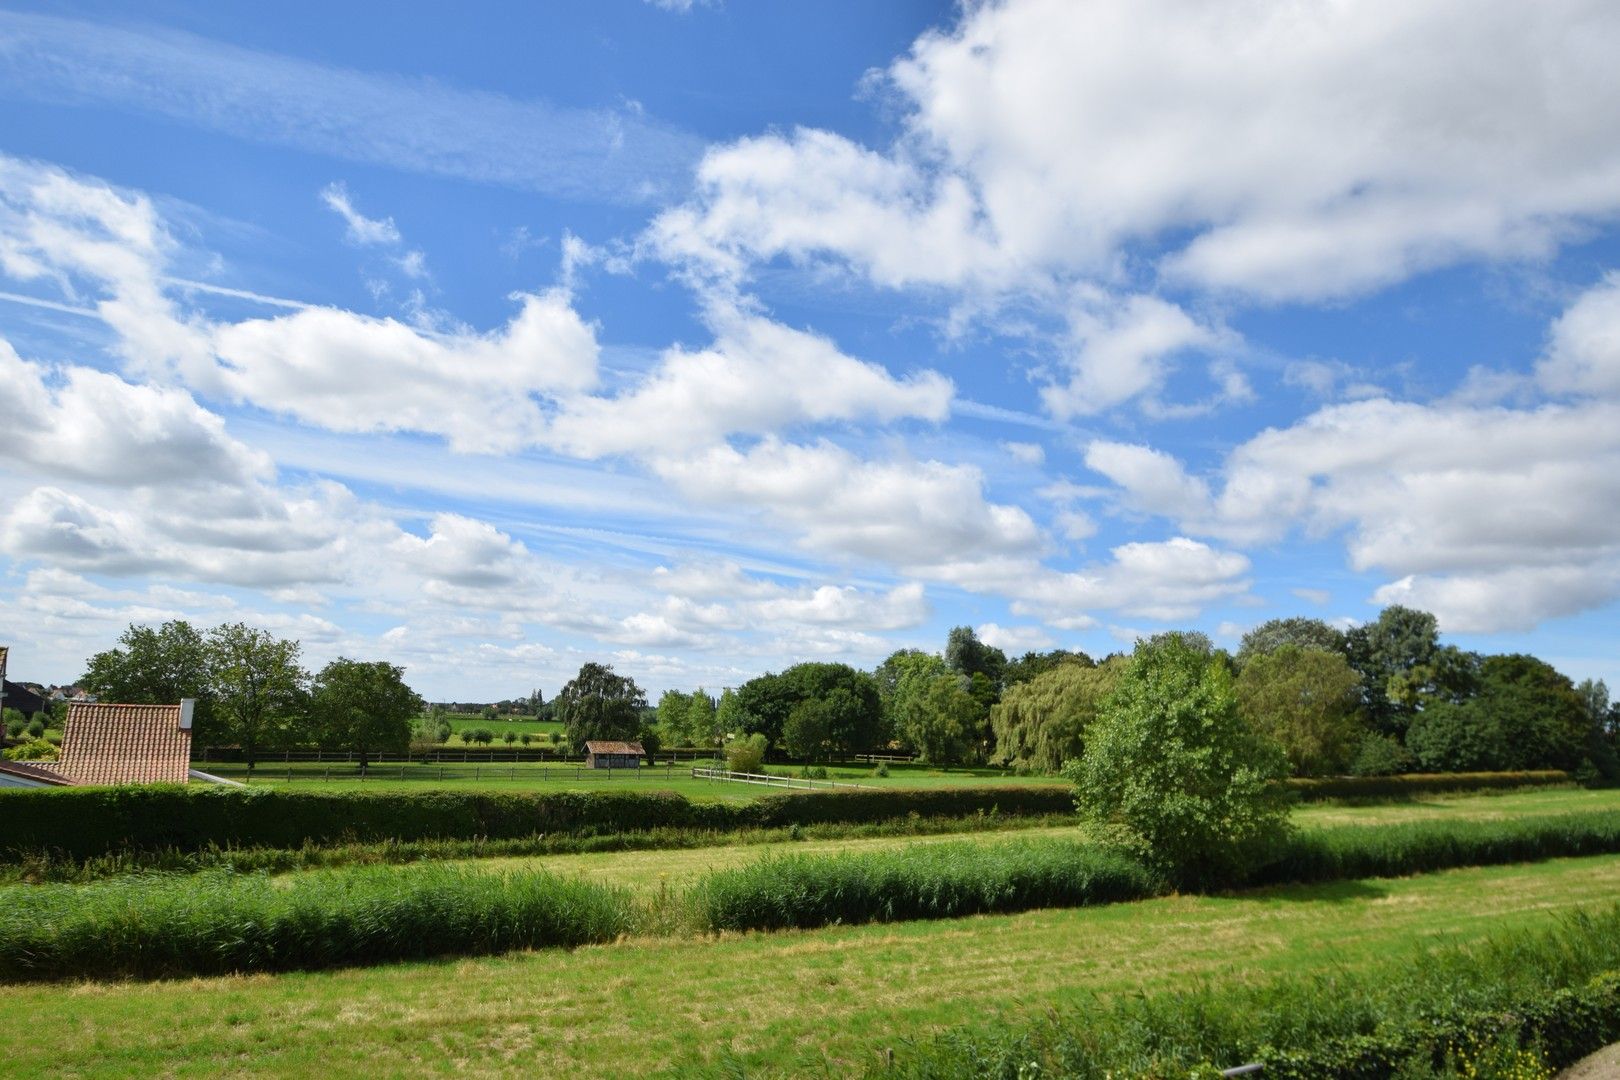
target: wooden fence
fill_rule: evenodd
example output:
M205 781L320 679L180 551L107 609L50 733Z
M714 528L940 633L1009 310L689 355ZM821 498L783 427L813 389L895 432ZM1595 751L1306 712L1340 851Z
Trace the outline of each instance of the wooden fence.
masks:
M723 769L703 767L692 767L691 772L692 778L790 788L827 788L866 789L870 785L865 785L804 777L770 774L758 774L738 772Z

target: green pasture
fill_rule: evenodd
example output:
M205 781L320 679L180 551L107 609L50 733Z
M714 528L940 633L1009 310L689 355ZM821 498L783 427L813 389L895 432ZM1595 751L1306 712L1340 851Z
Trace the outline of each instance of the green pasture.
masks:
M744 801L791 789L779 786L692 778L692 762L645 764L635 770L590 770L576 763L499 761L501 747L496 747L495 761L386 763L372 766L363 779L357 764L342 762L280 762L266 759L250 774L240 762L199 765L213 774L250 784L322 790L418 790L439 786L463 790L482 788L497 790L552 789L565 785L572 790L666 790L701 799ZM1018 785L1067 783L1056 777L1019 777L1001 769L956 767L946 770L918 764L893 764L887 777L874 776L872 767L829 769L829 780L871 787L907 788L969 786L1002 783ZM771 765L772 773L798 778L801 769Z
M1106 907L786 933L625 940L611 945L322 973L179 980L156 983L9 986L0 1053L16 1075L131 1076L324 1075L347 1070L370 1076L511 1074L623 1076L701 1067L728 1050L755 1076L811 1068L846 1074L902 1040L987 1016L1040 1016L1046 1008L1116 994L1204 984L1229 986L1281 975L1421 962L1423 949L1548 925L1556 912L1611 903L1620 885L1620 857L1599 857L1210 897L1182 896Z
M503 745L503 736L508 733L519 736L526 734L532 735L537 742L543 740L549 744L551 733L563 734L563 725L555 721L544 721L531 717L507 717L491 720L474 715L445 714L444 718L450 725L453 734L448 745L463 745L458 735L464 731L479 728L489 730L495 737L496 743Z

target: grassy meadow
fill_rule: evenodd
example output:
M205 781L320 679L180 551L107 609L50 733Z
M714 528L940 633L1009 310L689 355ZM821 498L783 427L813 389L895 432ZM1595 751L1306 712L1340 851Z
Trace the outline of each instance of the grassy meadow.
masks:
M1620 857L1604 857L1439 873L1400 879L1270 889L1219 897L1180 896L1094 908L713 938L636 938L578 949L301 974L239 976L146 983L7 986L8 1025L0 1033L0 1054L18 1074L100 1076L327 1075L338 1070L385 1076L418 1074L614 1076L700 1070L732 1055L760 1076L828 1065L835 1074L861 1068L904 1039L990 1014L1035 1017L1046 1009L1114 995L1201 985L1228 985L1330 968L1357 970L1394 960L1419 964L1422 950L1549 925L1556 913L1612 903L1620 887Z
M594 890L565 901L590 932L544 921L574 886L628 896L636 912L673 911L717 876L795 860L856 859L939 852L938 864L994 862L998 852L1084 840L1080 828L1046 818L956 832L818 837L795 829L703 847L512 857L437 859L391 868L310 869L270 876L221 874L130 876L84 886L7 886L8 905L39 920L109 919L125 952L160 906L198 929L154 946L191 952L318 947L337 968L239 974L138 981L12 982L3 989L11 1022L0 1033L0 1056L10 1074L100 1077L241 1075L314 1076L347 1069L369 1075L784 1075L807 1071L842 1075L872 1067L886 1050L992 1016L1013 1024L1124 995L1253 986L1274 978L1422 965L1425 950L1487 941L1553 925L1563 912L1606 909L1620 894L1620 855L1599 855L1203 895L1171 895L1084 907L765 932L710 932L640 916L617 923L613 904L592 915ZM1295 808L1295 821L1308 833L1489 830L1620 812L1620 792L1561 788ZM417 944L440 937L454 950L476 953L482 940L564 946L422 960ZM232 911L266 918L269 928L230 930ZM94 922L77 930L81 957L95 955ZM891 769L891 780L927 784L924 770Z

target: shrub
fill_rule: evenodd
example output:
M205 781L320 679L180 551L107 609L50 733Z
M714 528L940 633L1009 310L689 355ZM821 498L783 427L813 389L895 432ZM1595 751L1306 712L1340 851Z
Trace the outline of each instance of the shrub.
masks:
M34 738L3 751L3 757L8 760L21 761L55 760L59 754L58 745L46 739Z
M517 742L518 737L516 733L507 730L502 737L504 742L509 746L510 746Z
M430 866L405 868L374 867L312 873L281 883L266 877L213 872L185 877L137 876L78 886L41 885L0 888L0 980L156 977L320 968L449 954L468 955L530 947L569 946L611 940L631 927L633 907L626 891L538 872L492 874L461 868Z
M44 722L36 718L27 724L24 730L29 737L35 739L39 739L43 737L46 730L46 726Z
M933 844L867 854L824 857L793 856L769 858L749 866L717 872L698 886L693 898L707 929L764 930L817 927L831 924L942 918L982 913L1022 911L1040 907L1070 907L1144 898L1162 890L1163 882L1143 864L1123 853L1075 843L1009 843L987 845L964 843Z
M759 773L762 768L767 744L765 735L758 733L745 736L739 736L728 743L725 750L727 767L730 771L742 773Z
M890 774L887 762L878 762L873 771L873 776L877 778L887 778Z
M525 747L529 746L533 740L533 736L529 733L523 733L519 738L521 745Z
M1123 845L1186 885L1232 880L1259 863L1287 832L1287 761L1278 745L1253 731L1240 717L1227 664L1175 633L1141 644L1088 733L1085 755L1069 776L1078 782L1076 797L1081 813L1107 841Z
M1366 733L1359 742L1349 765L1350 774L1358 776L1385 776L1406 772L1416 764L1415 756L1392 736L1375 733Z

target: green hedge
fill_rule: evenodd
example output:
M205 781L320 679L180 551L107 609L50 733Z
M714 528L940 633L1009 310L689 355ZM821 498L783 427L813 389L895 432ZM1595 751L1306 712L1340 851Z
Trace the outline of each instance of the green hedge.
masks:
M958 817L990 812L1014 816L1072 812L1071 793L1064 787L989 787L909 790L883 789L774 795L743 804L702 803L668 792L321 792L191 786L150 785L106 788L37 789L0 792L0 857L44 852L80 859L118 851L195 851L219 847L297 848L305 845L393 840L513 839L543 834L596 835L673 828L723 831L835 823L865 823L909 817Z
M1531 771L1415 774L1374 777L1294 778L1287 781L1288 786L1304 801L1365 798L1378 799L1409 797L1430 794L1509 789L1574 783L1572 774L1558 770L1529 770Z

